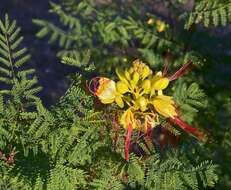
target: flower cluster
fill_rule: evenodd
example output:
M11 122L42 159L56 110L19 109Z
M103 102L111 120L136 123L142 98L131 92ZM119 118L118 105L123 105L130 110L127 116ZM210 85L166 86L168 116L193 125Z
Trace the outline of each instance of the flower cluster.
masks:
M164 94L164 91L168 86L170 82L178 78L187 72L192 67L192 63L190 62L185 65L170 77L166 77L167 65L165 65L164 72L159 71L155 73L145 64L141 61L137 59L133 63L132 67L123 71L117 69L116 71L119 81L116 82L108 78L102 77L98 77L93 80L97 80L97 85L94 85L93 93L96 95L103 104L110 104L115 103L123 110L120 119L120 123L127 131L125 143L125 159L129 160L129 148L133 130L139 130L146 134L154 127L160 124L159 119L160 115L165 118L171 123L175 123L183 129L200 139L204 139L204 134L198 129L192 127L180 119L176 109L176 105L172 97Z

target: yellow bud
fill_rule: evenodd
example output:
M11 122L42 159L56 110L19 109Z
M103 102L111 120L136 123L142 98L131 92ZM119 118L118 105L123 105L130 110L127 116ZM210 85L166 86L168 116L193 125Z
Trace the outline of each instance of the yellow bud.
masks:
M115 101L120 108L123 108L124 107L124 103L121 97L122 96L116 96Z
M125 71L125 78L126 76L127 80L130 80L131 79L130 74L126 69Z
M138 72L134 72L132 81L133 81L135 85L136 85L139 80L139 76Z
M168 85L169 83L169 79L168 78L160 77L154 77L154 79L152 81L152 89L157 90L161 90L165 89Z
M147 108L147 101L144 97L140 97L137 101L138 104L141 111L145 111Z
M149 67L145 65L143 68L142 75L142 79L145 79L148 75L149 77L150 71Z
M151 81L147 79L145 80L144 80L142 84L142 88L143 88L145 93L149 93L151 89Z
M127 84L122 81L118 81L116 84L116 88L117 92L120 92L118 93L123 94L129 91Z

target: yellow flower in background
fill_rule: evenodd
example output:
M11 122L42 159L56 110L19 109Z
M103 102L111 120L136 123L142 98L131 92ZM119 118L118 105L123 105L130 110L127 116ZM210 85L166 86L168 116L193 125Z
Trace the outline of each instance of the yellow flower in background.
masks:
M158 32L162 32L166 30L167 26L166 23L162 22L164 21L158 20L156 22L156 28Z
M167 24L159 19L150 18L147 20L147 24L150 25L154 25L156 28L157 32L162 33L160 32L164 32L167 28Z

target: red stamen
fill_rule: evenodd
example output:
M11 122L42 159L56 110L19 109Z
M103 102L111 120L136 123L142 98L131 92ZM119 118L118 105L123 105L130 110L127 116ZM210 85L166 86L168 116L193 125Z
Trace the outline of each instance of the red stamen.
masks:
M95 95L97 89L97 85L98 79L101 77L96 77L92 78L89 82L86 82L86 87L88 91L94 95ZM92 83L93 81L93 85L92 87Z
M129 151L131 139L132 134L133 130L131 123L128 124L128 125L126 137L125 142L125 157L126 161L129 161Z
M185 131L191 134L198 139L202 141L205 141L206 140L206 136L200 129L192 127L188 124L178 117L174 117L174 119L170 119L171 121L175 123Z
M181 77L185 74L193 69L195 65L193 65L192 61L190 61L184 65L177 71L171 76L169 78L170 82L171 81L175 80Z

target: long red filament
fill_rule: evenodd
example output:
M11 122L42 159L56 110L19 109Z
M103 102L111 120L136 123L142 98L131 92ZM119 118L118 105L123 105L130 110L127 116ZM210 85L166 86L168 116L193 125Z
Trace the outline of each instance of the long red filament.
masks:
M174 117L174 119L170 119L171 121L175 123L185 131L191 134L197 138L198 139L202 141L204 141L206 136L205 135L200 129L192 127L188 124L178 117Z
M193 61L190 61L184 65L177 71L171 76L169 78L170 82L171 81L175 80L181 77L185 74L190 71L194 68L194 66L192 62Z
M129 161L129 151L131 139L132 134L133 130L131 123L128 124L128 125L126 137L125 142L125 157L126 161Z

